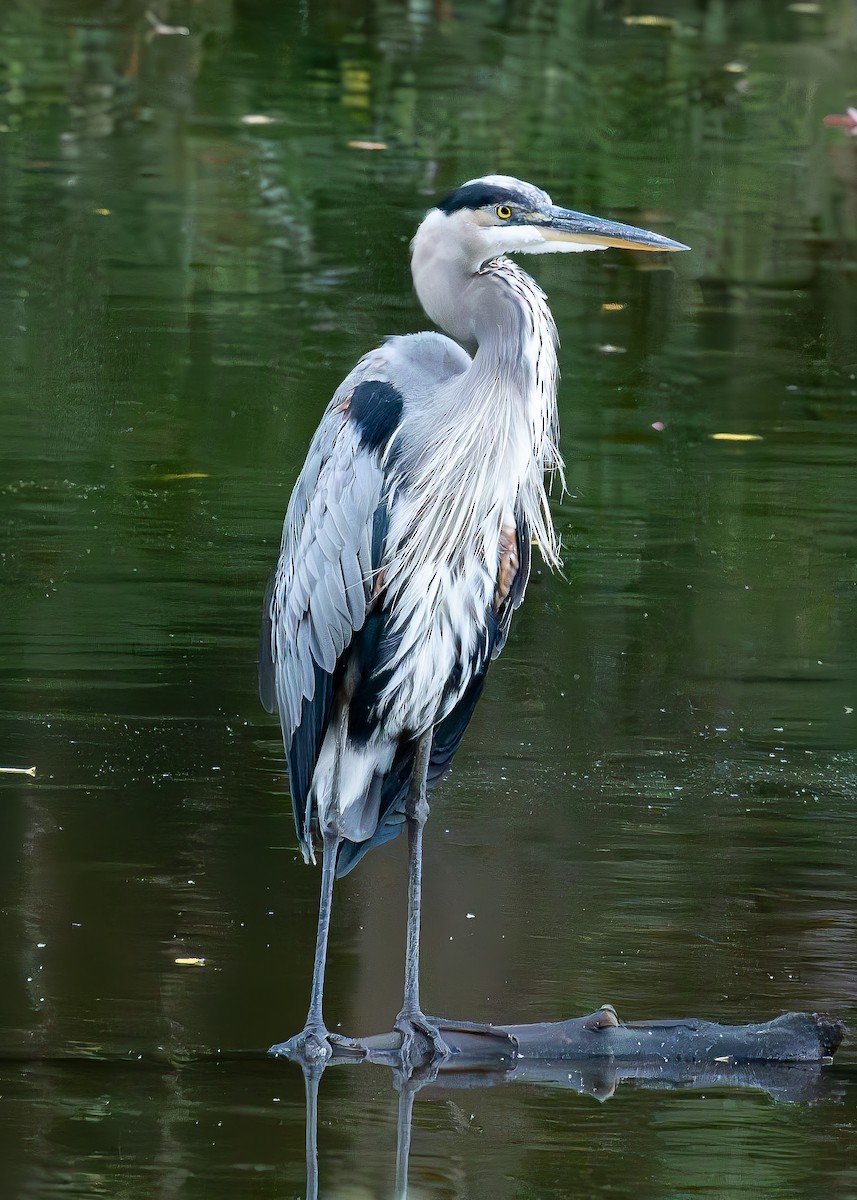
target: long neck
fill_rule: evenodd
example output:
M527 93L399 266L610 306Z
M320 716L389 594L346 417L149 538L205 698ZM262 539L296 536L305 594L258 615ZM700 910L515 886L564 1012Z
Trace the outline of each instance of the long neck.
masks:
M527 429L531 453L542 471L560 466L557 444L559 430L556 403L557 371L557 330L544 294L531 277L509 259L499 258L483 266L472 278L462 297L461 308L471 321L477 351L462 390L469 393L493 390L495 405L511 407L512 420L519 430Z
M537 538L545 558L552 566L559 563L559 550L548 507L544 484L544 471L563 473L558 446L556 328L543 292L525 272L508 259L500 258L473 269L462 256L420 252L422 248L415 240L413 266L415 286L428 315L457 340L477 347L471 367L448 384L442 401L450 423L443 441L463 469L467 462L480 464L477 470L497 474L496 486L510 485L512 501Z

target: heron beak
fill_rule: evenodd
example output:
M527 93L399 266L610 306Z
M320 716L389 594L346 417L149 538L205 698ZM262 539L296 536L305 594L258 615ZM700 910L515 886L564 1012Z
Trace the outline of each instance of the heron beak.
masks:
M539 228L546 241L572 243L593 249L617 247L643 251L689 251L689 246L647 230L557 207L553 207L540 215Z

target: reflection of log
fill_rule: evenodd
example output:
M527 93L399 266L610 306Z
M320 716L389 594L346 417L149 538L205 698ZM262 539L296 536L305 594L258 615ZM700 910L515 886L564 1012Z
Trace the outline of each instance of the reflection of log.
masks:
M623 1023L610 1005L593 1014L560 1022L504 1026L437 1020L441 1034L456 1054L436 1064L427 1052L421 1069L446 1086L476 1086L499 1082L524 1081L554 1084L607 1099L624 1080L648 1087L724 1086L760 1088L783 1100L811 1099L819 1093L819 1066L830 1062L846 1031L842 1023L821 1014L789 1013L765 1023L731 1026L691 1018ZM365 1060L398 1069L401 1038L397 1032L362 1039L357 1050L334 1045L331 1065Z

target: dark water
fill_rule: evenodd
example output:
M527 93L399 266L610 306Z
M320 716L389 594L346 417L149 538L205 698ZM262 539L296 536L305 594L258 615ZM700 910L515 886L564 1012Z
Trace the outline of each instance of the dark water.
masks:
M857 14L852 2L675 4L354 0L162 2L156 17L192 32L151 36L143 2L5 0L0 26L0 766L37 767L35 779L0 774L0 1194L5 1197L300 1197L304 1188L303 1082L290 1063L199 1055L261 1049L301 1027L308 989L319 875L298 864L278 732L255 698L256 623L289 492L321 408L356 357L386 334L423 327L407 274L407 240L433 197L489 169L532 178L568 206L656 226L695 248L668 264L616 253L532 261L563 335L561 412L570 491L554 508L566 544L566 579L539 572L428 827L424 933L427 1008L473 1020L526 1021L583 1013L610 999L626 1018L692 1014L739 1022L798 1008L857 1016L857 140L822 119L857 103ZM425 1091L415 1103L411 1197L857 1198L857 1071L848 1047L825 1072L814 1104L790 1104L742 1090L658 1092L623 1084L605 1105L555 1085ZM404 845L372 855L339 889L331 951L328 1019L353 1032L387 1029L399 1003L404 931ZM380 1069L330 1070L320 1096L321 1194L349 1200L392 1193L397 1097Z

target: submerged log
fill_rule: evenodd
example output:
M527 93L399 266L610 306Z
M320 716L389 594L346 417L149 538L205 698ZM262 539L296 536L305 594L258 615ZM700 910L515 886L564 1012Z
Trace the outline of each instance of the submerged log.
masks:
M503 1069L529 1061L562 1062L601 1059L699 1064L792 1063L821 1063L830 1060L845 1036L845 1024L824 1014L790 1012L763 1023L729 1025L693 1018L622 1022L613 1007L607 1004L592 1014L563 1021L515 1025L499 1025L436 1019L437 1027L454 1054L443 1061L442 1070ZM382 1063L398 1055L402 1039L398 1031L360 1039L355 1049L334 1045L332 1063L365 1059Z
M591 1014L563 1021L506 1026L437 1019L438 1029L454 1053L445 1059L433 1059L428 1042L421 1048L424 1057L411 1065L424 1082L456 1087L484 1086L502 1082L537 1082L571 1089L606 1100L623 1081L646 1087L733 1087L762 1089L778 1099L790 1101L811 1100L820 1096L822 1066L830 1063L846 1032L843 1022L822 1014L790 1012L763 1023L728 1025L693 1018L622 1022L610 1004ZM330 1065L368 1061L401 1070L401 1034L393 1032L361 1039L352 1046L334 1045Z

